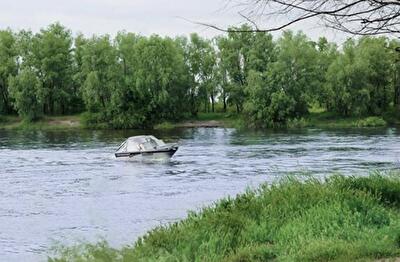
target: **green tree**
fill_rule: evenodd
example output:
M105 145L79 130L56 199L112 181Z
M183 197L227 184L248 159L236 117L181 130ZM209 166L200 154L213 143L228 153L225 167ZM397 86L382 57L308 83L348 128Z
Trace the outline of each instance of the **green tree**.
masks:
M110 109L114 119L112 125L120 127L128 126L129 127L139 127L144 123L143 108L138 108L138 104L142 103L136 88L136 74L137 52L137 44L142 37L132 33L119 32L114 40L114 44L117 54L118 71L121 77L120 84L117 89L113 91Z
M389 50L391 54L390 56L391 58L391 70L392 78L391 76L392 92L392 96L393 104L397 110L398 111L400 111L400 41L392 39L389 43Z
M329 66L332 64L339 54L336 44L328 42L328 40L324 37L320 37L316 44L316 48L318 52L317 59L318 71L319 85L315 87L315 89L312 94L310 94L311 103L317 103L321 106L326 108L329 110L331 109L326 107L330 104L329 102L331 98L330 96L331 94L324 88L324 84L327 80L326 79Z
M228 102L235 105L237 113L241 113L245 99L245 94L244 90L247 83L246 80L248 72L247 69L248 55L251 42L252 34L247 32L239 33L233 32L229 32L227 37L221 37L218 41L218 45L221 55L221 60L229 79L229 89ZM241 29L245 30L248 27L244 25Z
M380 114L386 111L391 101L391 90L390 86L391 76L391 56L388 43L387 38L383 37L376 38L368 37L364 37L359 40L357 48L357 63L365 65L366 72L365 72L368 82L370 101L367 106L367 114Z
M107 35L105 36L89 38L81 47L81 76L84 81L82 87L82 96L88 111L94 119L91 119L95 122L110 121L109 111L112 109L112 93L120 87L121 79L121 75L119 69L117 51L110 41L110 37Z
M227 34L210 40L195 34L185 37L168 38L155 35L148 37L122 31L112 40L109 35L86 38L80 33L73 39L71 31L55 22L36 34L24 30L14 33L9 30L0 31L0 113L11 113L15 110L27 119L33 120L43 114L68 114L86 110L89 121L117 128L146 128L165 120L180 120L190 114L194 116L202 109L214 112L216 103L222 103L225 113L230 105L235 108L238 114L244 114L248 122L255 126L285 126L288 120L305 116L310 106L317 104L344 116L355 115L379 115L390 109L392 103L400 108L400 57L395 50L399 47L398 41L374 37L363 37L357 40L347 40L340 52L336 45L321 37L315 43L302 33L285 32L276 42L269 33L252 31L248 25L230 29ZM30 104L34 110L31 116L26 112ZM28 90L28 80L32 80L31 90Z
M387 40L384 38L375 38L365 37L356 42L351 39L347 40L344 45L343 52L330 66L327 73L326 89L329 97L328 107L342 115L346 116L353 115L364 115L379 114L386 110L389 105L391 99L389 99L391 92L390 83L391 71L390 52L387 46Z
M223 112L227 112L227 101L229 93L229 82L228 73L226 67L226 65L222 59L219 52L218 54L217 52L217 65L215 74L215 78L218 86L220 87L218 89L219 93L221 102L222 100L223 108ZM219 43L219 41L217 38L217 43Z
M31 53L32 55L27 57L26 59L32 59L28 63L34 66L40 79L42 82L42 89L41 93L45 106L45 114L64 114L73 109L69 107L70 103L69 103L73 95L72 72L72 39L71 32L64 27L60 23L55 23L42 30L32 38Z
M359 59L357 59L356 44L354 40L349 39L344 43L343 52L331 65L328 70L326 86L331 98L331 105L328 107L336 112L344 116L357 115L362 115L367 113L367 106L370 101L369 84L367 80L367 64L361 63Z
M265 72L250 71L246 90L247 98L245 106L245 113L248 117L246 118L251 125L264 127L285 125L287 120L304 116L308 111L308 95L314 91L315 87L319 85L317 65L316 61L317 57L317 52L314 46L304 34L300 33L295 35L289 31L286 31L278 42L278 50L277 60L269 65Z
M8 92L8 80L9 76L14 76L17 72L17 56L16 41L14 33L9 30L0 31L0 113L8 114L11 113L12 109L10 98Z
M17 76L9 76L9 91L10 95L13 99L13 105L18 114L28 121L32 121L37 119L41 116L42 108L42 103L40 93L42 86L34 71L28 68L23 68Z
M203 73L208 71L203 69L203 57L207 44L198 34L194 33L190 35L190 42L186 44L186 55L190 78L191 83L189 92L190 94L191 114L194 116L198 114L201 98L207 99L206 92L204 89L205 85L202 82L204 78Z
M85 111L85 104L83 100L82 88L86 79L86 76L83 71L83 58L85 46L88 41L82 34L78 34L74 40L74 46L72 54L73 55L72 68L72 96L70 100L70 105L75 108L70 112L80 112Z
M118 55L122 69L124 80L125 85L132 85L135 81L135 75L134 75L136 59L136 54L135 49L137 43L141 37L133 33L119 32L115 39L115 44L117 49Z
M197 38L193 38L197 35L192 35L191 41L195 43L195 47L199 55L200 60L198 61L200 66L198 78L200 90L199 91L202 98L204 102L204 110L205 112L209 111L209 102L211 99L212 108L212 112L216 111L215 110L215 99L217 94L216 73L216 53L211 41L202 39L197 36Z
M135 90L140 102L136 104L136 109L141 110L143 117L143 126L150 126L164 119L180 119L184 114L184 110L188 92L189 85L185 82L187 78L183 52L174 40L154 35L148 38L143 38L138 41L136 48L135 76L136 80Z
M276 44L274 43L272 35L267 33L261 32L257 32L252 35L252 38L248 52L247 65L247 71L253 70L259 72L264 72L268 70L271 63L276 62L277 56L277 51Z
M228 100L231 104L235 105L237 113L241 113L246 97L245 89L247 85L247 78L251 70L258 72L262 72L266 71L270 63L276 60L276 54L275 45L270 34L259 32L245 32L251 27L244 25L239 28L232 28L226 37L221 37L217 38L217 43L219 51L219 64L222 70L221 75L223 80L227 80L227 83L223 81L223 93L227 94ZM243 32L234 32L239 29Z

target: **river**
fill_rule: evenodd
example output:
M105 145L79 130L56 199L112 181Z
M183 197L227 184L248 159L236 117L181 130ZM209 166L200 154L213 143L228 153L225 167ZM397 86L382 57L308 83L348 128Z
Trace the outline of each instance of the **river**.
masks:
M169 163L152 163L117 160L113 155L114 151L126 137L146 133L142 131L100 131L78 130L46 131L0 131L0 261L45 261L50 248L62 244L70 245L85 241L95 242L103 238L116 247L133 243L136 238L155 226L183 219L189 210L196 210L225 196L234 195L263 182L271 182L294 172L305 172L318 177L339 172L348 175L364 175L373 170L386 170L398 167L400 156L400 130L396 128L331 130L308 129L293 131L247 132L221 128L200 128L196 129L182 129L151 133L162 139L180 144L179 150Z

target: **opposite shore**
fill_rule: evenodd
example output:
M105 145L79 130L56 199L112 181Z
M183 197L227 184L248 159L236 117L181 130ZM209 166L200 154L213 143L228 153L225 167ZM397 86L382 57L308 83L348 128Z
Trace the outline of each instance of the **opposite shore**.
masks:
M339 117L336 115L325 112L312 112L306 117L300 119L296 119L288 123L284 128L287 129L310 128L351 128L374 127L399 126L400 122L395 114L387 114L383 116L355 117ZM0 116L0 130L13 130L17 129L36 130L50 130L73 129L109 129L99 126L90 126L86 125L82 115L68 115L66 116L46 116L35 122L24 122L19 116ZM234 114L228 113L201 113L196 117L176 122L163 122L154 126L154 129L158 130L178 128L211 128L215 127L238 128L246 128L243 119Z

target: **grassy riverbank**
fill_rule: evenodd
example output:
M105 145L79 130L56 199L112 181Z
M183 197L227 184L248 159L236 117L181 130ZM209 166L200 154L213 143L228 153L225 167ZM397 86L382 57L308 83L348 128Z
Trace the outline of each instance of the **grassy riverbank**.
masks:
M365 117L347 117L349 118L339 117L334 114L326 112L318 112L316 113L310 113L310 115L302 121L294 122L293 125L295 128L297 123L299 127L305 127L328 128L350 128L373 127L384 127L389 125L388 121L387 121L382 117L375 116Z
M78 128L95 129L103 129L107 128L105 124L101 125L91 126L86 124L84 115L70 115L68 116L46 116L35 122L24 122L20 117L14 116L0 116L0 129L34 129L32 130L41 129L45 130ZM154 129L168 129L186 127L236 127L236 122L240 119L235 115L220 113L201 113L196 117L177 122L164 122L155 126Z
M384 117L373 116L365 117L343 117L330 113L322 111L320 112L312 112L305 118L289 121L285 128L289 129L298 128L333 128L331 129L340 128L352 128L375 127L383 127L391 125L397 125L399 124L397 116L390 114ZM155 129L170 129L180 127L222 127L247 128L244 119L238 115L230 113L200 113L198 117L188 120L176 123L168 122L164 122L155 126Z
M341 117L335 114L324 112L311 112L307 117L300 119L293 120L288 122L285 128L289 129L298 128L344 128L382 127L399 124L397 116L390 114L384 117L375 116L363 117ZM245 128L246 126L244 119L236 114L222 113L202 113L196 118L178 123L165 122L155 127L157 129L170 129L178 127L224 127Z
M329 112L314 110L306 117L299 120L289 121L287 128L305 128L309 127L318 128L348 128L371 127L382 127L390 125L400 125L400 117L397 113L390 112L381 117L376 116L364 117L353 117L345 118ZM102 129L106 128L106 124L94 126L86 125L84 115L72 115L70 116L46 116L35 122L24 122L19 117L13 116L0 116L0 129L58 129L75 128ZM155 126L154 129L164 129L202 127L219 127L242 128L246 126L242 117L234 113L199 113L198 116L177 122L164 122Z
M44 117L37 121L33 122L25 122L20 118L16 116L0 116L0 129L12 129L12 130L16 129L39 130L43 130L43 129L47 130L60 129L83 128L83 126L80 115L70 115L68 116L48 116Z
M195 213L190 213L187 218L179 222L151 230L133 245L114 250L104 242L95 245L87 244L72 248L62 248L57 254L57 258L48 259L53 262L70 261L205 261L265 261L269 260L288 261L327 261L331 260L348 261L366 261L400 256L400 174L388 174L357 178L353 177L334 176L323 182L310 178L302 182L296 179L288 178L271 186L265 185L256 190L250 190L234 198L223 199L212 206Z
M155 126L155 129L168 129L185 127L189 128L198 127L230 127L228 128L236 127L240 127L241 119L237 114L227 113L199 113L196 117L192 117L192 118L177 122L164 122Z

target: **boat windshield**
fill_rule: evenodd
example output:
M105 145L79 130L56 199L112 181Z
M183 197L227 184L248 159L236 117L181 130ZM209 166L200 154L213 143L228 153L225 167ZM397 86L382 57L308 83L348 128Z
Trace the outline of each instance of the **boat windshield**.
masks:
M163 141L156 138L152 136L140 136L136 137L132 137L123 142L117 151L118 152L129 152L146 151L153 150L163 146L165 146L165 144Z

